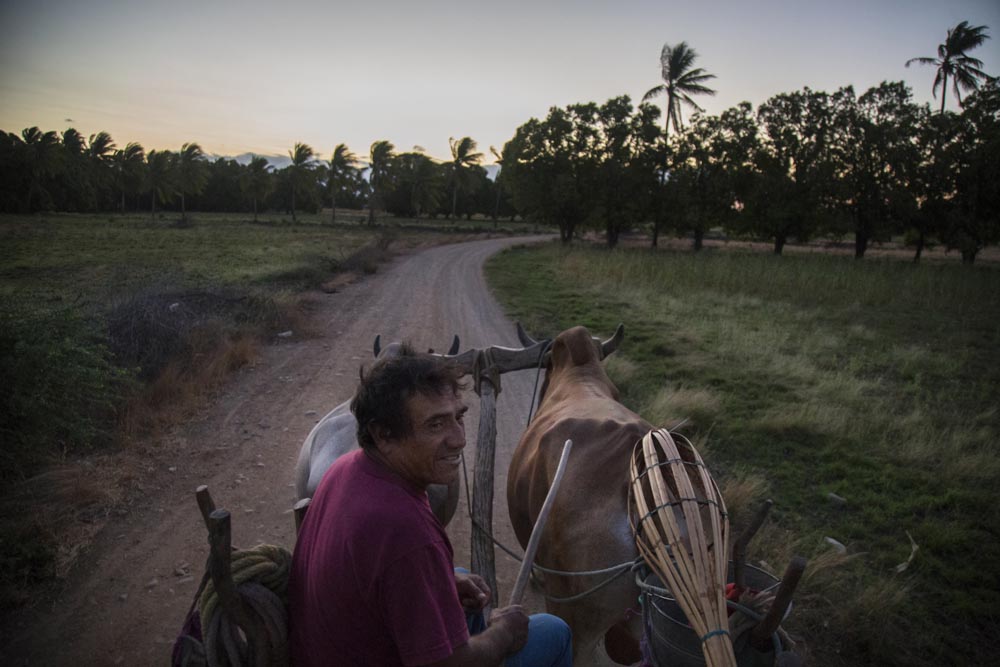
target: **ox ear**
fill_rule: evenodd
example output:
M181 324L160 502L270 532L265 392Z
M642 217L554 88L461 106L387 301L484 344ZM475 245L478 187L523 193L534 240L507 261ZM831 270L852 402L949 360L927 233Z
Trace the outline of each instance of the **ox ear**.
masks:
M377 359L381 351L380 334L377 334L374 340L373 349L374 357Z
M601 358L604 359L616 351L624 337L624 327L623 323L620 323L612 337L605 341L601 342Z
M516 322L516 327L518 339L522 346L528 348L538 343L535 340L529 336L522 326L520 322Z
M447 354L450 356L454 356L458 353L460 346L460 340L458 335L456 334L453 339L452 345Z

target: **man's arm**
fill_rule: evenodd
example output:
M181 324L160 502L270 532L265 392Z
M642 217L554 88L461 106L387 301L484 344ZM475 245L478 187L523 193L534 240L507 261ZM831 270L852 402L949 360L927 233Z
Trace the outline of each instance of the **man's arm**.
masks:
M468 642L456 648L450 657L427 667L499 667L505 658L523 648L527 640L528 632L528 617L520 604L494 610L490 620L490 625L482 632L471 637Z

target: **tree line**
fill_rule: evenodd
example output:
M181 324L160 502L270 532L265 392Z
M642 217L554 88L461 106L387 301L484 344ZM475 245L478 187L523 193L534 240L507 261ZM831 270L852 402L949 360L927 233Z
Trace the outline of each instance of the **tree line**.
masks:
M545 118L528 120L504 147L500 182L511 194L517 212L558 226L564 242L586 228L602 229L610 247L616 244L621 233L645 220L655 246L661 233L692 236L695 250L700 248L707 231L718 228L738 238L770 241L779 255L789 240L853 236L856 257L863 257L870 244L903 234L914 247L916 260L933 239L961 252L964 261L971 263L982 248L1000 239L1000 87L993 80L964 100L962 113L936 113L913 102L910 89L901 82L885 82L858 95L848 86L831 93L807 89L775 95L754 109L747 101L716 115L695 114L690 124L669 135L658 126L659 110L645 103L634 108L628 97L551 109Z
M419 147L398 154L392 143L383 139L372 144L366 164L344 144L336 145L329 160L321 160L310 145L297 142L289 152L290 165L275 170L264 156L252 156L245 165L231 158L207 159L198 143L186 143L177 151L144 149L140 143L130 142L120 149L106 131L85 137L72 127L61 133L30 127L17 134L0 131L0 212L31 213L42 211L95 212L179 211L185 220L189 210L252 213L256 221L259 211L285 211L295 220L297 212L316 212L329 207L332 221L336 221L337 208L368 209L370 221L378 209L399 216L514 216L508 202L501 197L496 183L488 177L475 141L468 137L450 140L451 160L434 160Z

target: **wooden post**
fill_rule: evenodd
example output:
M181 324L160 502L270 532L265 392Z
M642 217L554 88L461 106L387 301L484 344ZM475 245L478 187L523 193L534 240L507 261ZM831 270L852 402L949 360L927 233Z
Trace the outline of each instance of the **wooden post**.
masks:
M493 383L485 376L481 376L479 388L481 409L479 422L474 472L474 485L472 503L472 519L471 570L484 578L491 591L493 600L499 600L499 593L496 580L494 547L491 538L493 527L493 509L496 430L496 399Z
M242 629L251 650L249 664L258 667L269 665L272 661L269 654L267 638L264 628L250 612L240 596L232 577L231 562L231 524L230 513L225 510L214 510L209 517L210 571L221 608L231 615L236 624Z

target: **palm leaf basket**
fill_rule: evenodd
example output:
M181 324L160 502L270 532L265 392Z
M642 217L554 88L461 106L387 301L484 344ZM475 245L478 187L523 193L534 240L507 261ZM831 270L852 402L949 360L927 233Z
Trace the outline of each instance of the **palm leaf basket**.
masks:
M729 550L729 524L724 501L715 482L694 446L683 436L662 429L649 432L635 447L630 462L632 525L638 548L645 561L672 593L700 640L707 667L735 667L736 661L730 636L724 593Z

